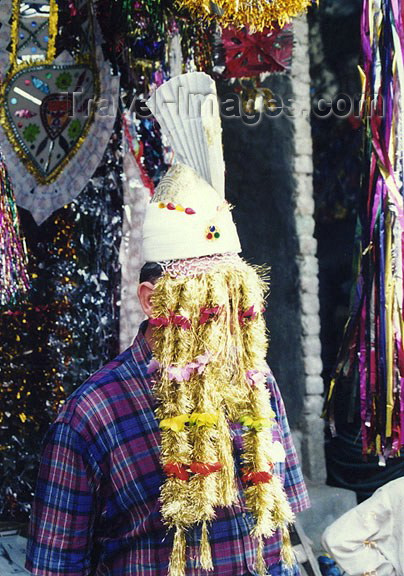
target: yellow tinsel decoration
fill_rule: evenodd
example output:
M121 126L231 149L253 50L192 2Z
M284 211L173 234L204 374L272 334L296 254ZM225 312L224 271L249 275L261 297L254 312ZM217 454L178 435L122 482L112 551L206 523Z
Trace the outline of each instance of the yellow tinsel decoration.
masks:
M186 542L185 535L183 529L177 527L174 537L173 549L170 560L169 568L169 572L171 576L185 576L186 552Z
M256 565L256 569L259 575L260 576L265 576L267 572L266 567L266 565L263 557L264 547L263 537L262 536L258 538L257 554Z
M271 434L273 412L271 408L269 391L263 381L251 386L246 376L248 371L265 371L267 344L265 320L262 313L267 285L257 271L240 259L239 265L221 264L195 276L173 277L166 273L157 282L152 296L153 314L156 318L180 315L189 319L190 329L184 329L173 324L155 327L153 332L154 356L161 367L154 391L158 404L156 415L160 421L161 433L161 466L176 463L188 470L191 463L220 464L221 468L209 474L194 473L186 481L169 475L161 488L161 511L164 522L175 531L170 567L170 576L179 576L185 572L185 532L199 525L201 529L199 564L205 570L213 569L207 528L215 515L215 508L233 505L237 500L235 472L229 421L238 421L245 416L243 463L251 472L273 472L275 449ZM264 539L294 519L279 477L273 475L270 481L250 486L246 490L246 503L255 518L255 526L252 533L258 540L261 551ZM211 359L200 373L194 371L187 382L169 378L169 367L184 367L206 352ZM200 324L201 309L219 307L221 311L216 318ZM239 322L239 314L251 309L255 312L251 318ZM262 573L265 569L262 558L258 561Z
M174 432L178 432L183 430L186 423L190 421L190 416L186 415L181 415L170 418L163 419L160 423L160 427L165 430L173 430Z
M251 33L262 31L265 27L273 28L277 23L281 28L293 18L304 12L307 8L313 4L313 0L274 0L270 1L262 0L216 0L212 2L211 0L176 0L180 7L188 10L195 18L199 18L218 21L223 26L233 26L239 28L248 27Z

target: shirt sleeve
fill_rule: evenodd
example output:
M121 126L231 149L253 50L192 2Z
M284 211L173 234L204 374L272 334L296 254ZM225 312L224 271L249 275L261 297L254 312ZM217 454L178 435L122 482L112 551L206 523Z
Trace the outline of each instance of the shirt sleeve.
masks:
M83 438L66 423L58 422L52 425L44 441L35 495L32 509L27 546L26 568L35 576L87 576L90 572L92 536L96 506L95 497L95 478Z
M284 404L275 378L270 369L267 384L270 392L272 408L275 412L280 434L280 440L285 451L284 488L293 512L297 513L310 507L310 502L303 476L291 434Z
M396 576L397 573L392 562L388 557L392 547L393 534L392 515L391 503L385 494L385 489L380 489L370 498L346 513L339 518L324 531L322 538L322 543L325 549L329 552L344 571L351 576L361 576L365 574L381 576Z

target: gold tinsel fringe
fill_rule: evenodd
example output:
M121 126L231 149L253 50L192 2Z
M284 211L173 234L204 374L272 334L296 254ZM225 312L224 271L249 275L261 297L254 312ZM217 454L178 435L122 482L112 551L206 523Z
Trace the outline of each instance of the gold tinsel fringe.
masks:
M293 566L295 561L295 557L291 543L289 530L287 524L283 525L281 530L282 536L282 546L281 557L282 561L285 565L289 567Z
M226 507L231 505L237 501L237 492L234 469L234 461L232 451L232 441L229 428L224 415L220 413L217 426L217 432L222 440L218 445L218 461L222 463L223 465L222 469L217 473L218 489L217 498L217 505L226 506Z
M153 316L168 318L178 314L187 320L189 328L185 329L171 323L155 328L153 333L155 358L161 366L155 387L155 394L158 404L156 415L160 422L196 413L216 415L216 423L210 426L187 423L177 431L163 426L161 433L161 461L163 466L174 463L188 467L192 462L210 464L221 462L221 469L208 475L194 474L187 480L169 477L164 482L161 492L162 516L167 525L177 527L170 567L170 576L182 576L186 550L183 531L201 523L200 561L203 568L209 570L213 568L207 525L214 517L215 507L230 506L237 497L232 443L229 422L248 417L252 421L271 422L272 415L269 391L263 380L252 387L247 377L248 372L266 371L267 336L263 313L267 284L258 271L241 260L239 266L223 264L195 277L173 277L166 273L158 281L152 296ZM252 535L258 537L261 556L263 547L262 538L271 536L275 530L290 521L291 515L287 499L279 479L273 476L271 481L251 485L246 490L246 502L256 522ZM246 426L243 432L243 465L253 472L266 472L270 475L273 469L271 428ZM193 372L188 381L179 382L170 376L170 367L182 368L207 353L211 356L203 370ZM201 310L221 310L206 322L200 323ZM265 562L260 557L260 573L265 574Z
M200 562L201 568L209 571L213 569L213 565L211 552L211 548L209 540L208 529L206 521L202 525L202 530L200 546Z
M217 21L223 26L233 26L238 28L249 27L250 32L261 31L266 27L273 28L277 22L281 28L294 17L305 11L308 7L312 5L312 0L274 0L270 1L264 0L215 0L214 4L209 0L177 0L180 7L188 9L194 17ZM213 11L212 7L212 3L215 7Z
M169 568L169 576L185 576L186 558L186 541L184 531L183 529L177 526L176 531L174 537L173 548L171 554Z
M267 572L266 564L264 558L264 545L263 538L261 535L258 539L257 554L256 567L257 573L258 571L259 576L265 576Z

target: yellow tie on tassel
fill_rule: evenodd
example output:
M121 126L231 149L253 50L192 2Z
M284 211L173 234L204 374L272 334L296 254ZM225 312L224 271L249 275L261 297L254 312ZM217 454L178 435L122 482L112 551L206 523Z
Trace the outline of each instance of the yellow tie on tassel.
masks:
M169 576L185 576L186 558L186 541L185 537L184 530L177 525L176 530L174 537L173 546L170 559L169 570Z
M281 554L282 562L287 566L292 567L295 562L295 556L292 547L288 527L286 524L281 528L282 534L282 550Z
M213 570L213 565L211 553L211 548L209 540L207 524L205 520L202 525L202 531L200 547L200 563L201 567L205 570Z

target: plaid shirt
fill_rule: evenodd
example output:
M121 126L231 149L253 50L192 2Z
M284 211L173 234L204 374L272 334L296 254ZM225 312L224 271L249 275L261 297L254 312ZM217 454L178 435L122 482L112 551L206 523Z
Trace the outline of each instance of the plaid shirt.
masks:
M45 438L31 519L27 551L26 568L37 576L166 576L174 534L163 525L159 509L159 492L164 479L159 460L160 441L159 426L154 414L155 404L147 368L151 358L151 351L143 334L144 324L132 346L92 376L69 397ZM188 537L186 576L218 575L227 576L255 575L256 541L250 535L254 520L246 509L240 477L241 426L235 423L232 427L236 468L238 472L239 495L237 504L226 508L218 508L216 518L211 524L209 532L215 569L208 573L198 567L200 527L189 530ZM276 472L284 478L285 489L293 510L297 513L308 506L308 497L290 434L282 400L274 378L270 376L269 383L277 424L273 429L273 439L281 441L286 451L286 463L277 465ZM276 533L266 541L265 557L272 576L290 573L280 564L280 536ZM297 567L293 573L300 574Z

